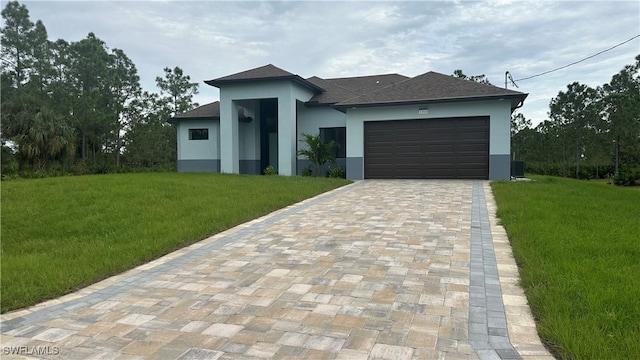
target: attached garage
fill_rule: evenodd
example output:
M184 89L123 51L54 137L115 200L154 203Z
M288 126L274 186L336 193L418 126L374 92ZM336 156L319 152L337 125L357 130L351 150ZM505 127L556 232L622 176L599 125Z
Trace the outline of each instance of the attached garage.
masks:
M489 117L478 117L433 118L429 119L386 121L364 121L364 179L371 179L489 179Z

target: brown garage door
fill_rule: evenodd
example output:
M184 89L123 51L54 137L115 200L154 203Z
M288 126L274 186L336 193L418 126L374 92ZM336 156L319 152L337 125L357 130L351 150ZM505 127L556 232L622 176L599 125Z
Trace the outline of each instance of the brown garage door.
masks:
M364 127L365 140L364 149L364 177L372 179L408 178L431 179L488 179L489 117L465 117L463 118L451 118L365 122Z

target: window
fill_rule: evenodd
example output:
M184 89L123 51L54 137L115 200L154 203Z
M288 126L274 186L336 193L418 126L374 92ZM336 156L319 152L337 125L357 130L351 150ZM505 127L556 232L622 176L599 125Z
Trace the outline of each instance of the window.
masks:
M189 129L189 140L209 140L208 129Z
M338 144L338 148L334 148L334 153L337 158L346 158L346 127L335 127L333 128L320 128L320 137L324 143L328 143L333 140Z

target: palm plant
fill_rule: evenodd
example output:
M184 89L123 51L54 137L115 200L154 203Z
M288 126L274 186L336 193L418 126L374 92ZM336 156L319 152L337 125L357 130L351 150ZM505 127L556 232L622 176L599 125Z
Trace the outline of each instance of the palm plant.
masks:
M50 160L60 159L61 160L73 154L75 150L75 133L62 116L46 108L42 108L36 114L25 112L21 113L18 121L13 123L10 129L15 135L11 138L16 143L19 152L31 163L43 169L48 167Z
M319 176L321 166L328 163L334 163L336 158L334 150L338 145L334 140L328 143L324 143L320 135L313 135L306 133L301 133L303 139L299 140L304 143L307 147L297 151L297 155L305 157L314 164L315 172L314 170L315 176Z

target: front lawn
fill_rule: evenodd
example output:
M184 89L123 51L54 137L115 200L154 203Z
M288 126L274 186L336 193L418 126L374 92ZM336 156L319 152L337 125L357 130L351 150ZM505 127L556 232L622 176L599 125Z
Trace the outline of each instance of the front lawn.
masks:
M640 359L640 192L635 189L617 187L600 183L550 177L535 177L533 182L493 182L492 187L498 206L498 217L507 230L519 268L523 286L537 322L539 334L550 349L561 359Z
M1 182L1 312L24 307L68 293L151 260L246 221L315 195L349 183L349 181L336 179L269 176L244 176L216 174L158 173L140 173L20 180Z

